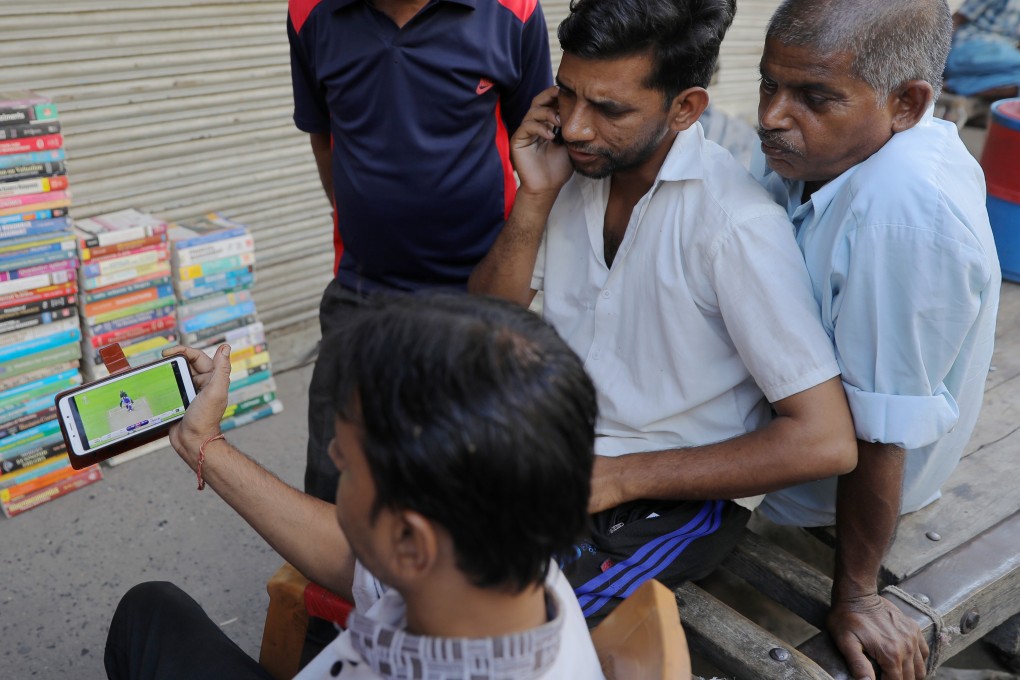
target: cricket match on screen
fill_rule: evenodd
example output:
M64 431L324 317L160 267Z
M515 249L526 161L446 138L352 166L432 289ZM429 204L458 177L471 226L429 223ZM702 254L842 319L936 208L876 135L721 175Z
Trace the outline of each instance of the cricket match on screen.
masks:
M134 433L150 429L168 421L182 416L185 406L173 365L168 363L102 385L76 396L72 399L89 450L118 440Z

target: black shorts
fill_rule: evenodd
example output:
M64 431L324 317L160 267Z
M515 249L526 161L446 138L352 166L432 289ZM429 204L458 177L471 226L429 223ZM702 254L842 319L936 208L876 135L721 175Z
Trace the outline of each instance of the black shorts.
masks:
M562 568L573 588L590 627L595 625L644 582L654 577L672 590L686 581L704 578L729 554L739 541L750 514L748 510L730 501L662 501L638 500L598 513L592 517L592 532L589 540L576 546L574 554L561 561Z

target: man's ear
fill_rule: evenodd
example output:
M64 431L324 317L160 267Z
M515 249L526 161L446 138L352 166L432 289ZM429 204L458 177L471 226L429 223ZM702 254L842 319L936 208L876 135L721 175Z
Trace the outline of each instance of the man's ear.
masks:
M415 579L430 572L435 565L439 555L439 543L436 530L431 521L419 513L408 510L401 510L393 524L391 533L393 566L397 576L403 583Z
M702 87L691 87L679 93L671 102L669 112L669 122L671 130L678 132L684 131L694 124L709 104L709 93Z
M892 108L892 118L891 131L895 134L912 128L919 122L931 104L934 97L933 87L925 80L909 80L901 84L890 96L890 104Z

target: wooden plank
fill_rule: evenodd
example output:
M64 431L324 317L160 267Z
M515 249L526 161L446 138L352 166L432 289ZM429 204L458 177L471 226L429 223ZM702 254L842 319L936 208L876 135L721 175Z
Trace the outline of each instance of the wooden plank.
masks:
M902 589L915 597L925 596L946 623L940 659L943 663L1004 621L1020 611L1020 542L1020 513L1016 513L942 558L899 585ZM840 668L842 660L829 658L824 651L832 649L823 633L800 645L800 650L816 661L821 668L835 677L846 670ZM934 645L934 624L928 616L897 596L885 591L886 597L917 622L927 637L930 646Z
M943 498L920 511L905 516L901 519L893 545L883 564L883 577L887 583L898 583L966 542L974 536L1020 511L1020 486L1013 475L1016 466L1017 452L1020 448L1020 432L1010 437L990 445L963 460L943 489ZM930 540L929 531L937 534L940 540Z
M750 531L745 531L743 538L734 551L723 563L722 567L752 585L763 594L775 601L817 628L823 629L830 602L831 579L782 549Z
M743 679L764 678L771 680L832 680L831 676L823 671L812 661L794 648L745 618L694 584L687 583L674 591L692 654L699 655L730 676Z

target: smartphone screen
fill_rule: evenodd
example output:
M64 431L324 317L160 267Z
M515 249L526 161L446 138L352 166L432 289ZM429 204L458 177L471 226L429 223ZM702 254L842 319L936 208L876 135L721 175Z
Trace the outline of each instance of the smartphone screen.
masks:
M79 435L78 440L83 454L121 441L136 434L162 426L181 418L190 402L182 373L182 359L154 365L140 371L131 371L76 393L68 399L69 409Z

